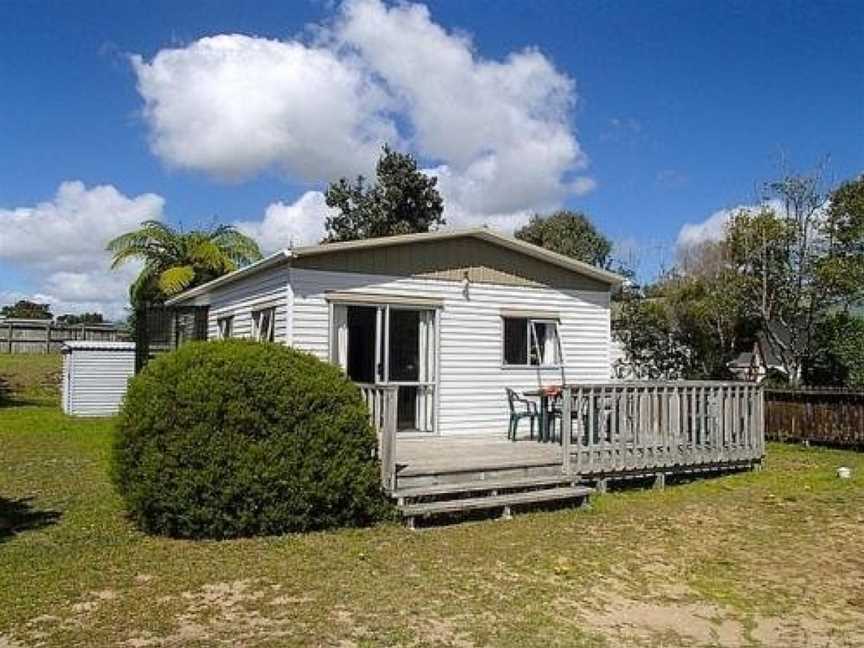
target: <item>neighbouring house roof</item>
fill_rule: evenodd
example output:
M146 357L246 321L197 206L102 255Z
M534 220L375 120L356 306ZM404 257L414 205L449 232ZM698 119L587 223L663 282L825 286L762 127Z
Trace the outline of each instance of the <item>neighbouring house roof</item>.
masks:
M762 330L757 333L756 339L756 343L764 365L768 368L784 369L784 364L779 350L769 337L766 331ZM769 322L768 326L771 332L781 341L786 344L790 343L791 337L788 331L777 322Z
M189 290L169 300L167 304L176 304L206 293L215 288L281 264L301 265L305 267L337 270L340 263L356 263L358 253L410 245L418 246L436 243L456 243L460 240L474 239L525 256L572 275L576 275L607 288L620 284L625 278L614 273L494 231L486 228L459 229L375 238L356 241L333 243L284 249L255 263ZM384 255L373 261L379 271L398 266L401 262L397 257ZM425 268L424 276L444 278L440 268ZM436 262L439 256L439 249L434 256Z
M731 369L734 368L743 368L745 369L750 367L753 360L753 352L742 352L726 365Z

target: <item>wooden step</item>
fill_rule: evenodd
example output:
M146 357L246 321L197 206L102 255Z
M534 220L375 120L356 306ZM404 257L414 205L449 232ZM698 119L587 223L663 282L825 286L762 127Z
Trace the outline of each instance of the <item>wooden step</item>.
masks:
M559 475L554 477L540 477L516 479L488 480L481 480L470 482L445 484L430 486L421 486L398 489L390 493L392 497L399 500L431 496L437 496L461 493L497 490L508 490L547 486L553 486L561 484L571 484L581 480L578 476Z
M570 499L587 498L594 490L584 486L573 486L514 493L492 496L459 499L402 505L399 508L403 516L411 518L426 515L513 506L523 504L549 502Z

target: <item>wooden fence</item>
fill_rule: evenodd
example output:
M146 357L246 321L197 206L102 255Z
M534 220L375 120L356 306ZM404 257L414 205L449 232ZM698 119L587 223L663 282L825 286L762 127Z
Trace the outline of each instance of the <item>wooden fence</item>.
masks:
M864 449L864 391L853 391L818 389L796 390L765 389L766 407L766 437L771 440L790 442L809 442L834 446Z
M0 353L20 354L25 353L59 353L64 342L75 340L100 341L129 341L129 335L127 330L112 324L92 324L70 325L58 324L50 320L0 320Z

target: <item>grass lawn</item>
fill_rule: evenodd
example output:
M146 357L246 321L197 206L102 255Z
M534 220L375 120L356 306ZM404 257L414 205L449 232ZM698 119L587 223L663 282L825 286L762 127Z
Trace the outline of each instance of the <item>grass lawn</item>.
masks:
M592 510L565 510L517 515L513 520L476 522L412 532L397 526L224 542L195 542L146 537L125 521L120 502L106 477L112 421L64 417L38 377L19 379L20 402L0 410L0 647L40 645L61 646L261 645L576 646L864 646L864 453L770 445L765 470L674 486L662 491L624 491L596 497ZM853 480L838 480L833 472L840 464L853 468ZM0 374L9 372L9 359L0 355Z

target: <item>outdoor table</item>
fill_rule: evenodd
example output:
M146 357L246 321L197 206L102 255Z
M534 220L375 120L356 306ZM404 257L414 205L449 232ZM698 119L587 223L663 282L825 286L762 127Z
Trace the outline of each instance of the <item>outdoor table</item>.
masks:
M539 422L540 432L538 436L540 441L547 441L551 440L552 435L549 427L551 422L549 418L551 411L550 406L552 402L560 397L563 390L562 385L552 385L542 387L538 389L523 391L524 395L534 397L540 398L539 417Z

